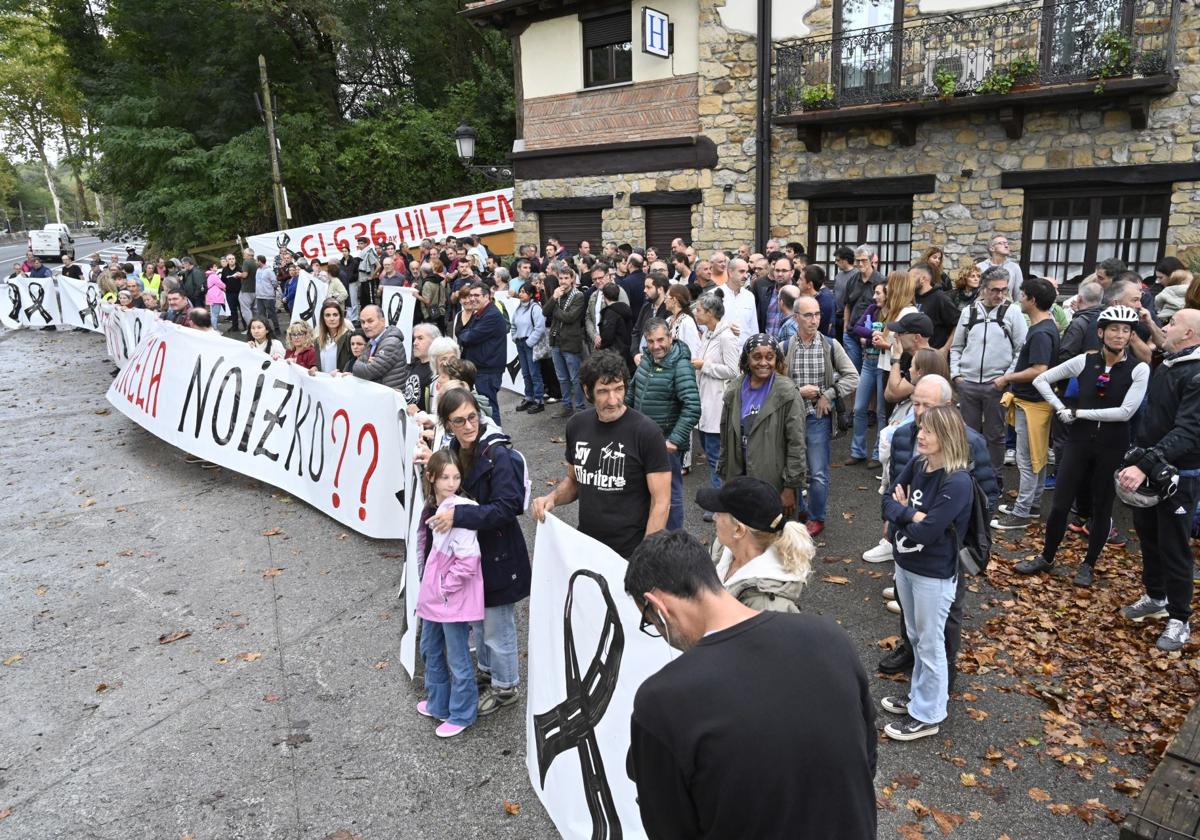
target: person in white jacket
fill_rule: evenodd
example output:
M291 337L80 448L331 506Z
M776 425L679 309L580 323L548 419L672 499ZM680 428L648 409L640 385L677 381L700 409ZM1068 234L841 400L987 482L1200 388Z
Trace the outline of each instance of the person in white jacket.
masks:
M705 328L698 353L692 358L692 364L697 372L701 406L701 416L697 427L702 448L708 461L711 485L716 489L722 485L717 469L720 452L720 427L724 393L728 383L739 375L739 364L742 341L726 320L722 289L700 296L692 308L697 324ZM713 521L712 513L705 511L704 521Z

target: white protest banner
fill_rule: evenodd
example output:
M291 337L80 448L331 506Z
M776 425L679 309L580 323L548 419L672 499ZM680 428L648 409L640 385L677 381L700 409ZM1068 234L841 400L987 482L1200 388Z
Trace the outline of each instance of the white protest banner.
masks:
M506 354L506 370L507 376L502 376L501 387L523 396L525 392L523 378L516 343L510 332L506 338L507 343ZM510 323L520 302L516 294L511 294L507 291L500 291L495 293L494 298L497 303L503 307L508 314Z
M353 253L358 253L357 237L364 236L376 243L393 241L406 247L416 246L425 238L442 239L448 236L483 235L513 229L513 188L509 188L449 199L246 237L248 245L255 253L272 259L284 247L298 251L309 259L336 256L344 245L348 245Z
M154 324L106 395L111 404L155 436L198 457L281 488L359 532L374 538L404 539L409 535L405 485L410 463L405 461L405 428L409 423L402 398L395 390L349 377L313 376L291 362L272 359L217 334L182 328L160 320Z
M634 696L642 682L669 662L668 644L639 632L640 613L622 586L627 563L612 550L549 515L537 529L529 612L527 735L527 764L531 782L563 838L645 837L636 800L636 787L626 773L626 757L630 742L630 720Z
M62 314L62 321L65 325L87 329L96 332L101 332L100 319L100 296L98 284L61 275L57 278Z
M320 316L320 309L328 294L328 281L307 271L301 270L297 282L295 301L293 305L291 323L302 321L307 322L315 334L318 328Z
M402 586L405 602L405 624L400 643L400 661L410 678L415 678L418 618L415 613L420 586L420 559L418 555L418 537L425 500L421 475L422 470L418 468L409 471L409 494L411 515L406 543L406 558ZM417 434L408 436L408 463L413 463L416 447Z
M21 328L20 316L21 312L21 291L19 286L13 281L17 278L11 278L5 282L5 291L6 299L0 302L0 322L5 328L14 330Z
M108 354L119 367L124 368L141 343L159 321L159 313L142 309L126 309L103 301L100 305L100 329L105 334Z
M407 362L412 363L412 335L417 303L415 288L408 287L384 286L381 289L381 307L388 325L397 327L401 331Z
M53 278L32 278L24 276L19 276L8 279L10 302L8 316L17 310L17 320L21 326L36 327L57 326L63 323L59 306L56 286ZM18 291L15 297L12 292L14 288Z

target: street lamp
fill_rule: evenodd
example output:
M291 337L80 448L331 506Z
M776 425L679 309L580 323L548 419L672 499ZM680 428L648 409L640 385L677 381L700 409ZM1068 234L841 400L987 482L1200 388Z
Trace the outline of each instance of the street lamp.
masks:
M458 156L464 167L472 171L481 173L490 180L501 182L513 181L513 172L511 167L506 167L490 165L477 165L473 163L477 134L470 126L463 122L455 130L453 136L456 146Z

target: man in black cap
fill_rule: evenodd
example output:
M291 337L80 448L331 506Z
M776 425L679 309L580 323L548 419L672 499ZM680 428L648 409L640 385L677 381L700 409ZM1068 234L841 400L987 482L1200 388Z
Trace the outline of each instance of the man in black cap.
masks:
M744 605L725 589L703 545L684 530L650 534L630 557L624 587L642 613L641 630L684 652L641 685L634 700L628 770L636 786L644 829L649 838L710 837L793 838L802 837L863 840L876 837L875 763L877 737L866 675L848 635L830 617L758 611Z
M899 320L887 323L886 328L894 337L891 353L891 365L885 389L885 398L889 403L896 404L911 396L913 388L910 376L910 370L912 359L919 350L929 348L931 339L934 334L934 324L928 316L921 313L910 313Z

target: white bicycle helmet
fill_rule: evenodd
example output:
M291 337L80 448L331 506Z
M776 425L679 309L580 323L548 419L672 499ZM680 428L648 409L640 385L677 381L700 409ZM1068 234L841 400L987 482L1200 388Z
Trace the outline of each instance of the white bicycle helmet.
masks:
M1139 323L1140 319L1138 311L1128 305L1118 304L1109 306L1101 312L1096 321L1097 328L1103 328L1109 324L1116 323L1126 323L1132 325Z

